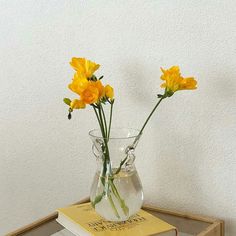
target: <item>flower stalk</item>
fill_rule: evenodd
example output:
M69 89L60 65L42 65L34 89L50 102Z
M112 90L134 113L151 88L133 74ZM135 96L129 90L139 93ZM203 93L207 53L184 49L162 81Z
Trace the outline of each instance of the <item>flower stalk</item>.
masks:
M165 95L161 95L160 98L157 103L154 107L153 109L145 121L141 129L140 130L138 135L131 146L129 147L136 147L137 143L137 142L142 134L144 129L146 126L151 117L152 117L153 113L154 113L161 102L166 96ZM126 162L128 160L129 154L128 152L126 156L122 161L121 161L119 166L115 173L115 174L119 174L120 170L121 172L122 167Z

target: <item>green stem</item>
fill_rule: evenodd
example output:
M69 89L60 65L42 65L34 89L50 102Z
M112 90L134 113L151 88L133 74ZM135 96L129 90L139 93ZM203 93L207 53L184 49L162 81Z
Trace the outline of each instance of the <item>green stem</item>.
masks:
M113 112L113 108L114 100L111 102L110 115L109 122L108 135L108 139L109 141L111 127L112 119Z
M132 147L136 146L136 143L142 134L143 131L151 117L161 102L161 101L167 96L163 95L162 96L157 103L147 118L138 135L135 139L132 145L130 146L134 146ZM128 153L127 155L121 162L118 169L116 170L115 174L118 174L120 171L122 167L125 163L128 158Z
M101 129L102 129L101 124L101 122L98 115L96 108L93 106L94 111L96 115L100 128Z
M107 124L106 119L105 113L103 108L102 105L100 105L102 113L102 116L104 124L105 132L104 130L106 138L108 138Z
M138 136L141 135L145 127L153 114L161 102L164 98L163 96L162 96L157 103L149 115L141 129Z
M106 144L105 137L104 128L102 120L100 108L98 106L94 107L96 106L93 106L95 112L100 128L104 141ZM104 157L103 170L102 176L104 176L104 178L107 170L107 160L109 160L109 156L108 159L106 153L108 152L106 151L108 149L105 147L106 150L105 150ZM96 109L98 109L99 113L98 113Z
M117 218L120 218L119 214L117 210L113 200L110 194L109 193L108 197L113 210Z
M113 180L110 180L110 183L112 190L113 193L118 200L123 211L125 215L128 215L129 211L129 209L126 205L125 202L121 197L114 183L113 184Z
M101 105L99 105L98 109L100 118L101 120L101 131L103 136L105 147L105 160L109 161L110 163L109 151L107 142L107 138L105 134L103 120L102 112Z
M110 133L111 122L112 116L112 108L113 104L111 104L111 109L109 125L109 131L107 131L107 125L106 120L105 113L101 104L99 104L95 107L93 106L100 127L104 142L105 146L103 167L102 176L100 176L101 181L105 189L104 189L103 193L97 196L92 204L94 206L102 200L103 196L107 193L112 208L117 218L121 218L120 217L117 210L111 195L109 188L110 186L114 195L118 200L123 211L125 215L127 215L129 211L129 209L126 205L124 200L120 197L119 193L114 183L113 183L113 172L112 174L110 159L108 145L108 136ZM107 173L109 178L105 180ZM107 180L107 185L106 187L106 182ZM112 180L109 180L110 177ZM97 111L96 109L98 109L98 113ZM106 172L109 171L109 173Z
M101 110L101 105L98 105L98 112L101 124L101 132L105 143L106 137L104 127L103 118Z
M120 171L123 165L126 161L128 159L128 155L126 155L126 157L121 161L119 166L115 173L116 176Z

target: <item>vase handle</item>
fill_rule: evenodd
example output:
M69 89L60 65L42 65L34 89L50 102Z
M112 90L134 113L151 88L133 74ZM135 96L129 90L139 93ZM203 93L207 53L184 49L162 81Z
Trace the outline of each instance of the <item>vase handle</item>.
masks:
M93 155L94 154L96 158L100 158L99 154L96 154L100 152L99 151L94 143L92 146Z
M97 139L93 142L92 148L93 154L94 154L96 158L101 158L103 154L103 142L101 140Z
M132 146L128 146L126 149L127 159L125 163L125 167L127 170L131 168L132 168L133 164L135 160L135 156L134 152L135 148L131 145Z

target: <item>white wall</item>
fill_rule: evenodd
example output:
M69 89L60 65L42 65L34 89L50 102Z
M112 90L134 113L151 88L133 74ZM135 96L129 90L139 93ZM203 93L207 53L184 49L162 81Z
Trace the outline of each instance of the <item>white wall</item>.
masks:
M148 113L155 103L156 94L160 92L160 66L167 67L177 64L181 66L184 76L194 75L200 84L197 91L180 92L173 97L163 102L158 112L151 121L137 149L137 167L143 183L146 202L167 208L219 217L226 221L227 236L236 235L236 109L235 103L236 99L236 28L235 1L210 0L206 1L169 0L147 1L105 1L47 0L33 1L1 0L0 5L0 77L1 81L0 126L1 133L0 140L1 151L0 166L0 235L31 222L53 211L57 208L76 201L87 195L95 168L95 162L90 150L91 143L86 133L97 125L93 113L89 109L76 113L71 121L67 121L67 107L61 102L64 96L75 97L67 88L73 74L68 62L72 56L86 57L102 65L99 73L105 76L105 81L113 85L116 91L116 101L114 126L140 127Z

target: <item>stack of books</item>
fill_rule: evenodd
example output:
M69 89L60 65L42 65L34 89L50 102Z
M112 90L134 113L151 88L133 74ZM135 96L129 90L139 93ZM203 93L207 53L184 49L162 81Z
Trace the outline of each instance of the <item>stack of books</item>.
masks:
M58 209L58 215L57 222L61 224L65 229L52 235L55 236L116 236L146 236L150 235L165 236L177 236L177 229L173 226L143 210L140 210L136 215L132 216L129 220L122 222L115 222L107 221L97 214L92 207L90 203L83 203L85 204L74 205L67 207Z

